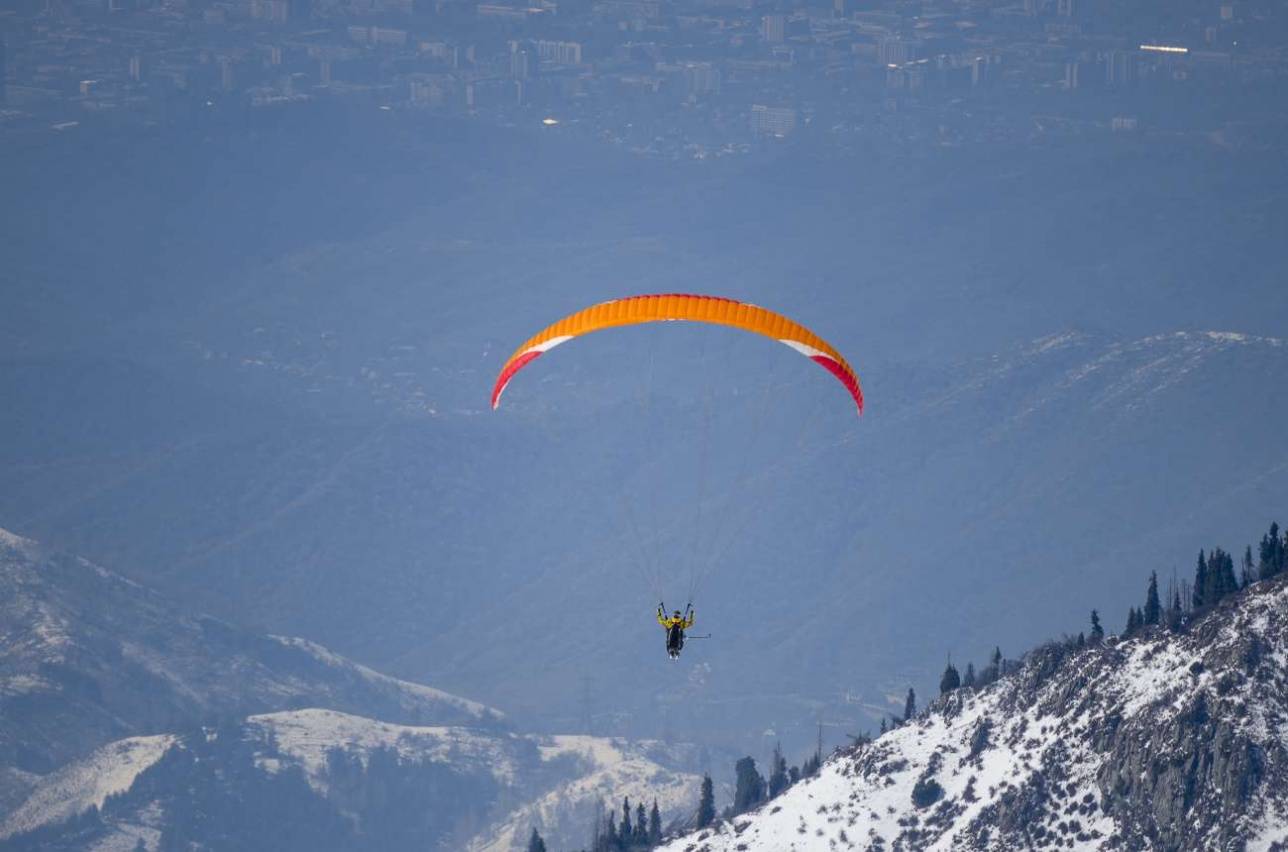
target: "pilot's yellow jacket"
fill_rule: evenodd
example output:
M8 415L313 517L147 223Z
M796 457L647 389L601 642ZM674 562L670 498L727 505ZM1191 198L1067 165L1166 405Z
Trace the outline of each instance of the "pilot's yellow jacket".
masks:
M660 625L668 630L676 626L687 630L693 626L695 621L695 613L691 608L687 619L683 617L666 616L660 607L657 612L657 619Z

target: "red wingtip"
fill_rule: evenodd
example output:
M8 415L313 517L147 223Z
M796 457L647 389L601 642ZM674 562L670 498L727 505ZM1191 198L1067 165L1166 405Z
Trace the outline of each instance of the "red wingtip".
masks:
M541 350L530 350L514 358L505 365L498 376L492 392L491 401L493 410L498 409L501 396L512 377L521 369L533 360L543 354Z
M861 389L856 378L843 367L838 361L827 355L812 355L810 358L835 376L847 388L855 402L860 416L863 412L864 403Z

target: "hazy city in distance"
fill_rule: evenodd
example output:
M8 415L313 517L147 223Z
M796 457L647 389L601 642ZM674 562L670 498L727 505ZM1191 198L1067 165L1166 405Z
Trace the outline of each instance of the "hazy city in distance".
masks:
M0 530L103 567L164 599L145 618L85 577L37 600L114 601L81 649L137 648L175 628L157 613L219 619L224 647L304 690L201 676L219 700L113 728L112 688L67 692L108 702L63 750L42 751L0 728L0 849L37 777L121 737L172 735L178 722L322 708L424 727L499 719L519 734L618 737L626 764L729 779L735 758L841 747L902 713L908 688L930 699L949 660L963 668L1085 631L1092 608L1116 632L1155 572L1166 592L1191 578L1197 552L1257 541L1288 504L1288 4L1279 0L921 0L0 0ZM524 370L493 412L488 392L514 348L551 322L590 304L645 293L707 293L768 307L804 324L842 352L860 375L867 405L861 418L830 375L770 341L722 328L664 322L570 342ZM248 637L296 637L379 672L482 703L487 714L425 698L316 687L314 670ZM62 704L6 704L46 668L0 670L0 710L23 723L75 715ZM697 607L696 638L671 662L655 617L658 602ZM0 636L45 636L27 622L34 608L0 623ZM490 812L453 826L453 839L500 824Z
M337 102L360 108L463 116L499 127L534 124L656 158L703 159L747 155L755 144L802 135L845 152L885 145L958 146L1118 133L1209 139L1231 147L1281 145L1288 14L1275 0L1227 2L1111 2L1107 0L1023 0L1019 2L663 2L659 0L604 0L524 4L448 2L334 2L330 0L252 0L248 2L72 2L65 0L8 1L0 12L3 58L1 130L7 135L128 125L165 126L204 120L199 112L280 112L315 102Z

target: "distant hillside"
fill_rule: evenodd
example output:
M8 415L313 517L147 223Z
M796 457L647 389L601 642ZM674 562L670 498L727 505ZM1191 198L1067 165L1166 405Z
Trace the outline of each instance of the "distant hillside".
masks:
M929 711L868 744L846 750L827 762L818 777L802 782L758 810L675 840L664 847L672 852L712 852L846 849L863 850L987 850L1008 849L1203 850L1284 849L1288 836L1288 577L1277 577L1230 598L1178 634L1148 627L1126 641L1115 637L1080 648L1070 643L1054 643L1032 651L1018 671L981 690L958 689L935 703Z
M499 852L522 849L535 826L557 850L583 844L600 806L628 796L638 801L656 801L668 820L688 811L699 778L661 765L693 758L692 749L582 737L540 737L464 728L397 725L328 710L305 710L254 716L241 722L172 735L124 740L106 746L42 779L19 808L0 824L0 846L14 850L102 848L185 848L291 850L489 850Z
M548 737L515 733L498 710L426 686L390 678L302 639L256 635L207 617L186 615L156 593L87 562L0 530L0 849L178 848L190 843L221 849L309 850L322 849L476 849L503 852L522 847L534 826L557 848L583 844L604 803L655 800L669 821L691 810L699 754L690 746L579 736Z
M398 722L497 726L503 715L483 705L430 688L381 675L304 640L258 635L208 617L182 614L172 603L139 585L75 557L47 551L35 543L0 530L0 764L28 772L45 773L105 743L127 736L168 732L193 721L313 706L355 711Z

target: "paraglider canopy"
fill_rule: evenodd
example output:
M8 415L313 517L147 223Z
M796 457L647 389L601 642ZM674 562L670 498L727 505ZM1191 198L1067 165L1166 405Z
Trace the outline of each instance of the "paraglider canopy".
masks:
M598 304L571 314L543 329L518 348L502 366L493 388L491 398L492 407L496 409L507 386L517 373L538 357L558 345L579 336L602 329L653 322L690 321L723 325L743 329L778 341L808 357L830 372L848 391L861 415L863 408L863 397L857 374L840 353L828 343L806 327L782 315L761 307L721 297L693 294L656 294L630 297Z

